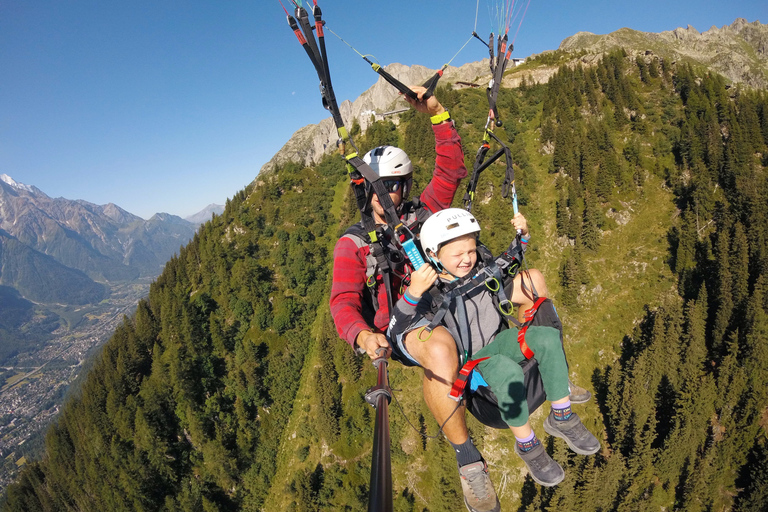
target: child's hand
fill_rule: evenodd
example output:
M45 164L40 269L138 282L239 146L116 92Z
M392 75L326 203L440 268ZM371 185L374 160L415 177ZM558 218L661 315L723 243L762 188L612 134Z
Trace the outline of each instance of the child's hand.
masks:
M518 212L510 222L516 230L520 230L520 234L524 237L528 237L529 233L527 221L523 215Z
M411 282L407 292L414 298L420 298L433 284L437 278L438 275L432 266L428 264L425 264L411 274Z

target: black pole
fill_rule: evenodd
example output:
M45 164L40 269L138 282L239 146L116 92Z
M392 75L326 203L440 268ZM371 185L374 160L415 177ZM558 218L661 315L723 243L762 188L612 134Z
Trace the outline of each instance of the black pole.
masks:
M368 512L393 512L393 505L389 423L388 406L391 399L391 391L389 386L387 368L388 364L385 357L379 357L372 362L378 371L377 385L366 392L366 400L376 408L376 416L374 432L374 444L373 449Z

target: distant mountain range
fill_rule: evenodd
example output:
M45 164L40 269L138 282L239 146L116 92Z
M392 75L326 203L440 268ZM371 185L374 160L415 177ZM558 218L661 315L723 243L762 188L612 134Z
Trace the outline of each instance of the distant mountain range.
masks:
M200 223L223 210L223 206L211 205L201 212L186 219L165 213L158 213L147 221L111 203L101 206L84 201L50 197L36 187L20 183L4 173L0 177L0 284L15 289L24 299L45 303L81 304L97 302L107 294L108 284L158 275L168 259L190 240Z
M203 209L199 212L193 215L183 218L187 221L196 225L200 225L210 220L213 214L217 215L223 213L224 209L224 205L210 204Z

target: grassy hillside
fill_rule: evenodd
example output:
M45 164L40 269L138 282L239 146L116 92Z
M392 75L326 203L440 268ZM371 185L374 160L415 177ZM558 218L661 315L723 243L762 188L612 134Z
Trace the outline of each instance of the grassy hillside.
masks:
M768 395L767 211L768 98L765 93L726 88L722 78L649 57L637 59L619 51L608 54L594 66L562 66L549 83L502 90L499 103L505 125L495 132L512 147L520 202L533 234L527 265L542 269L563 320L573 380L594 390L594 400L575 408L590 430L600 435L605 449L594 457L577 456L549 438L546 445L566 469L567 479L555 489L541 489L529 478L513 452L510 432L489 430L470 418L472 436L486 457L505 510L761 510L767 485L765 412ZM367 504L374 412L363 396L376 379L369 360L357 357L337 336L327 307L333 243L357 215L338 157L329 156L313 169L287 164L237 194L166 267L135 314L118 329L84 384L82 394L71 400L48 436L45 459L29 464L16 484L8 489L4 510L362 510ZM420 395L420 371L393 364L389 375L396 399L390 408L395 509L400 512L461 510L463 506L453 453L438 431ZM434 156L427 118L408 111L397 125L378 121L357 142L363 151L382 143L399 143L415 161L417 188L426 184ZM511 205L500 193L504 170L498 163L483 173L473 211L482 224L481 239L496 253L509 243ZM480 142L488 108L483 91L438 91L462 135L468 166ZM533 415L533 427L543 436L543 410Z

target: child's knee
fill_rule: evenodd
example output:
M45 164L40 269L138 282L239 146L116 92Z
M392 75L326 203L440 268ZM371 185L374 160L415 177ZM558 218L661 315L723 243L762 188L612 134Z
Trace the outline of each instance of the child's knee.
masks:
M544 297L548 296L548 291L546 283L543 274L537 269L530 269L526 271L527 276L527 280L530 280L533 284L539 296L543 296Z
M456 343L455 341L447 329L440 327L434 330L432 343L430 344L429 349L431 356L442 363L447 364L458 364L458 355Z
M533 351L536 358L540 360L544 357L564 357L562 343L560 339L560 331L554 327L544 326L531 326L526 333L526 341Z

